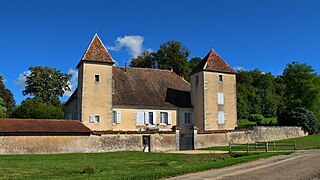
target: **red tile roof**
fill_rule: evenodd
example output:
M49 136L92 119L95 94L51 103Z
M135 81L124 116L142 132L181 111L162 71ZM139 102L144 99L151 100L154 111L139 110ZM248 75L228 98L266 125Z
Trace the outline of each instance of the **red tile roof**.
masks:
M89 46L81 59L81 60L77 66L77 68L82 61L100 62L107 63L111 63L113 64L114 62L111 56L102 42L97 34L95 34Z
M236 71L229 66L214 50L211 50L203 59L198 65L197 67L193 69L191 74L193 74L203 70L226 73L236 73Z
M59 120L37 119L24 119L4 118L0 118L0 133L80 133L91 134L92 132L90 129L83 125L80 121L76 120Z

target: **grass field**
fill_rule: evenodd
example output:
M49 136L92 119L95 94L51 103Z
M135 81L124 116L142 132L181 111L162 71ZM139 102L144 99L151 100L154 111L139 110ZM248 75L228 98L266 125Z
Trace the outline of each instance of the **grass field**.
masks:
M238 122L238 127L254 126L256 125L256 122L252 122L247 120L248 119L239 119ZM261 125L276 125L277 123L277 118L264 118L262 122L261 121Z
M198 154L194 155L180 154L153 153L133 152L111 152L109 153L94 153L72 154L33 155L0 155L0 178L7 179L156 179L188 173L222 167L268 157L281 154L290 154L288 153L272 153L250 154Z
M297 150L319 149L320 149L320 134L315 134L317 135L312 135L303 137L290 139L284 140L276 141L276 143L281 143L294 142L295 140L296 144ZM221 150L228 151L230 147L226 146L220 146L218 147L214 147L204 148L204 150ZM244 151L246 149L246 145L242 145L233 147L231 148L234 150ZM285 148L280 147L278 148L277 146L276 150L292 150L292 146L291 148L289 148L283 147ZM255 147L254 145L250 145L250 147L249 147L251 151L254 151ZM272 150L272 143L270 143L268 147L269 147L269 150Z

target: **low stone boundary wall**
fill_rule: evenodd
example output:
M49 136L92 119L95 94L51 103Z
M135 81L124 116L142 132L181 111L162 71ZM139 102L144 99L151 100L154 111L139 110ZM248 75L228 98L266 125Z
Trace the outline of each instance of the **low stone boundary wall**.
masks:
M242 144L249 143L253 143L259 141L271 141L306 136L307 134L299 127L274 126L259 126L252 129L254 130L239 131L235 131L215 133L201 133L197 134L195 145L196 149L215 146L224 146L230 143Z

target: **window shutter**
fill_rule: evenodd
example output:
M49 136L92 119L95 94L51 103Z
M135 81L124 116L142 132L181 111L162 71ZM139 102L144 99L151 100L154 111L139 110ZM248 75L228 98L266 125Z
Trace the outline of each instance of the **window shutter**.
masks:
M144 112L142 111L138 111L136 115L136 124L139 125L143 125L144 123Z
M181 125L185 124L185 113L184 112L180 112L180 119Z
M94 115L90 115L89 117L89 121L90 123L94 123L95 121L95 116Z
M153 124L155 125L157 122L157 116L156 111L153 111Z
M218 111L218 124L225 124L225 116L224 111Z
M170 112L168 112L168 125L171 125L172 123L172 113Z
M121 112L119 111L115 112L117 113L116 119L116 123L119 124L121 123Z
M144 112L144 117L145 115L144 122L145 124L149 124L149 112Z
M219 105L223 105L224 103L224 93L223 92L219 92L218 95L218 103Z
M194 112L192 112L191 115L191 124L194 124L195 119L194 118Z

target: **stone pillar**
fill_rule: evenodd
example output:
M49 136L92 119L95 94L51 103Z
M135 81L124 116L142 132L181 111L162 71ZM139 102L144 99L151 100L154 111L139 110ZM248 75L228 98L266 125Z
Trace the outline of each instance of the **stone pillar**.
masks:
M180 128L177 126L176 125L175 131L176 145L176 150L179 151L180 149Z
M198 127L194 126L193 133L194 149L197 149L197 135Z

